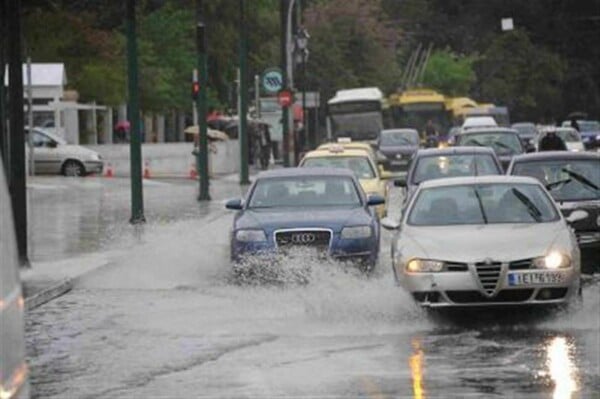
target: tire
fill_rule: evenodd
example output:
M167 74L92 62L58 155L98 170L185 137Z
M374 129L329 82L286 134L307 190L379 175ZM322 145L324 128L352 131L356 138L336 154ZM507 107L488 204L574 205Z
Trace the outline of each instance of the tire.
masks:
M63 163L62 169L62 175L69 177L81 177L85 175L85 168L81 162L74 160L68 160Z

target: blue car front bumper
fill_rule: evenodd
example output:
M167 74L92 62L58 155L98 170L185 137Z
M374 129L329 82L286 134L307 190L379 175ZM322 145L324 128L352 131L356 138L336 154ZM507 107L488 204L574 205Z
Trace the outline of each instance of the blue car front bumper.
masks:
M333 233L328 249L318 249L320 254L331 258L353 262L354 261L367 262L373 264L377 261L379 250L379 239L378 235L373 235L369 238L349 239L341 238L339 233ZM238 262L250 258L259 258L263 257L268 258L274 256L285 254L284 248L279 248L275 241L273 234L269 234L267 241L251 242L241 242L232 237L231 244L231 258L233 262ZM309 249L310 246L303 246Z

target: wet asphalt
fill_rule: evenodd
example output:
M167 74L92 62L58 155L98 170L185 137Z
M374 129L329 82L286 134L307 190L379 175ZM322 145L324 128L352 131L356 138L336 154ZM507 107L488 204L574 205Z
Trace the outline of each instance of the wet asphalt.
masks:
M241 283L233 278L228 258L228 233L233 215L223 209L224 199L242 193L235 178L216 180L212 186L213 202L198 204L196 182L184 180L147 181L144 191L148 224L134 229L128 223L129 184L125 179L88 179L36 178L29 187L30 245L33 260L41 262L92 255L106 260L106 265L80 278L73 291L27 314L26 331L33 398L298 398L302 397L351 398L598 398L600 390L600 279L589 280L583 290L583 303L545 312L504 310L431 315L416 307L409 296L394 285L389 260L390 234L383 233L381 264L370 277L341 265L306 258L289 260L284 267L291 270L308 268L308 285L284 278L276 283Z

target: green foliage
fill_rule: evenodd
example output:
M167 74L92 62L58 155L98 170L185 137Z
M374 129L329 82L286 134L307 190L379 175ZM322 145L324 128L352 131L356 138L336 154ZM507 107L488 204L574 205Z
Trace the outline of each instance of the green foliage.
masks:
M463 96L470 91L471 87L476 80L476 76L473 67L476 57L472 56L460 56L447 49L434 51L431 55L425 71L423 84L427 87L430 87L452 96Z
M316 2L305 12L307 30L311 33L310 46L310 56L307 67L311 86L319 88L324 99L331 96L336 89L367 86L377 86L386 92L394 89L399 77L399 69L395 58L394 47L396 34L394 29L389 28L389 23L382 12L380 1L358 0L332 0Z
M483 55L477 66L480 83L480 91L483 97L495 103L506 105L513 111L513 115L523 117L537 112L543 115L552 114L553 109L561 108L561 86L564 76L565 65L559 56L547 50L534 45L526 33L520 30L516 30L499 36L491 44L489 48Z

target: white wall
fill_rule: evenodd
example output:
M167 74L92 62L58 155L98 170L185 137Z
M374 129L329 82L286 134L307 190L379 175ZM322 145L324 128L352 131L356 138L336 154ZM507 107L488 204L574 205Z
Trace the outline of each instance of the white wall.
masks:
M190 177L190 171L195 167L195 158L192 154L193 148L193 143L151 143L142 145L142 170L147 169L151 177ZM237 139L223 142L215 142L217 153L210 153L209 160L212 175L218 175L238 173L240 161L239 146ZM110 166L115 176L130 176L130 169L129 144L114 144L110 145L85 146L101 154L105 162L105 170Z

